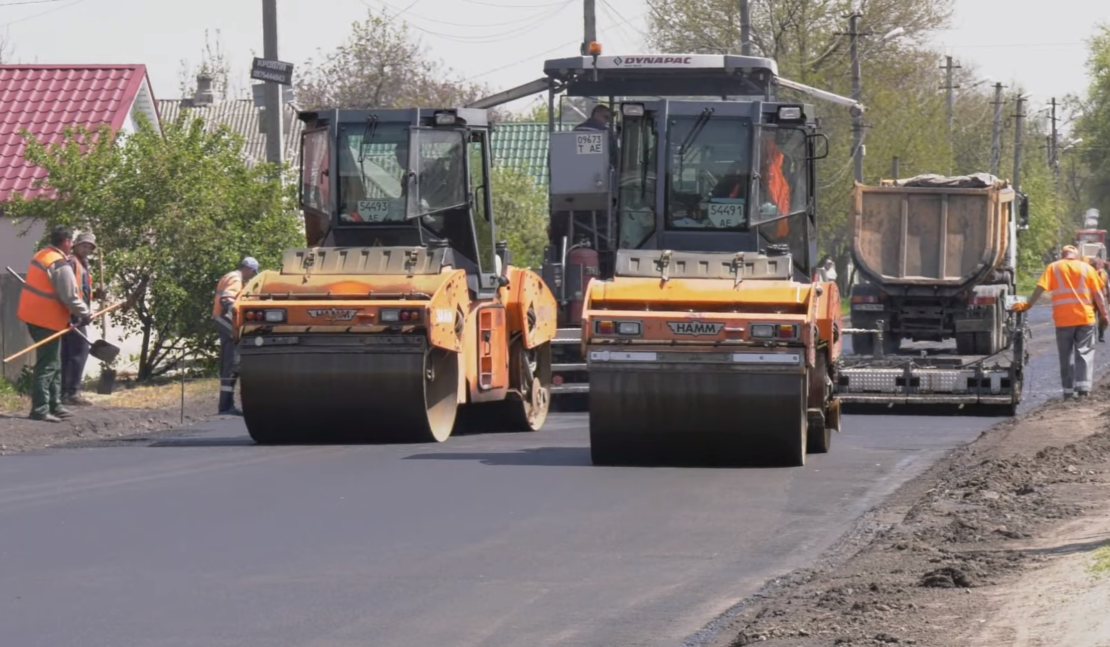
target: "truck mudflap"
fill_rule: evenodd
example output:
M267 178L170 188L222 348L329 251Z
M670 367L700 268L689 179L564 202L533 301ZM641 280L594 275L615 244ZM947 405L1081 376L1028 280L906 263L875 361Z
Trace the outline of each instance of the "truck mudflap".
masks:
M972 413L971 409L982 408L984 413L1014 415L1022 397L1024 367L1029 361L1025 343L1029 333L1022 313L1011 313L1011 335L1007 346L993 355L979 356L922 353L918 355L905 354L866 356L842 356L838 366L835 391L845 409L864 410L874 407L882 407L888 410L898 405L927 407L948 405L963 413ZM843 333L856 334L874 333L878 338L875 347L880 349L882 330L846 329Z

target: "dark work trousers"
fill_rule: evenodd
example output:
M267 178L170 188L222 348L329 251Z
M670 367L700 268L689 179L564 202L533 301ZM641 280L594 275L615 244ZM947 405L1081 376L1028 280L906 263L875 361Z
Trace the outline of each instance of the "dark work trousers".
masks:
M75 332L70 332L62 337L61 344L62 370L62 398L77 396L80 392L85 368L90 350L90 344L85 338ZM82 326L75 329L87 337L87 327Z
M220 344L220 359L219 363L220 381L220 395L218 412L228 411L234 409L234 390L237 379L235 368L237 364L237 347L233 339L230 324L224 325L220 320L216 320L215 324L218 332Z
M1087 394L1092 388L1094 367L1096 324L1089 324L1080 326L1056 327L1056 336L1060 365L1061 385L1065 397L1070 397L1076 392Z
M31 417L39 419L60 409L61 390L60 341L56 339L36 349L36 362L33 373L32 398L32 408ZM56 332L36 325L28 324L30 335L35 342L41 341Z

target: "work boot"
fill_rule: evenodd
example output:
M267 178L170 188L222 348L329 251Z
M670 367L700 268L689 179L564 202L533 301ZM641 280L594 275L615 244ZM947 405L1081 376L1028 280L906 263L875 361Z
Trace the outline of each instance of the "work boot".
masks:
M63 403L72 406L91 406L92 402L80 395L75 394L63 397Z
M46 414L41 416L37 416L33 414L30 417L31 420L49 422L54 423L58 423L62 422L61 418L51 414Z
M59 406L50 413L60 419L64 419L68 418L73 417L74 414L69 410Z
M1074 394L1072 393L1063 393L1063 398L1065 401L1070 400L1074 398Z
M218 408L219 415L224 415L224 412L234 409L234 393L221 391L220 394Z
M226 410L221 410L218 415L239 416L243 416L242 411L237 408L233 407Z
M1089 392L1084 391L1080 391L1076 393L1077 398L1081 398L1079 399L1085 398L1089 396Z

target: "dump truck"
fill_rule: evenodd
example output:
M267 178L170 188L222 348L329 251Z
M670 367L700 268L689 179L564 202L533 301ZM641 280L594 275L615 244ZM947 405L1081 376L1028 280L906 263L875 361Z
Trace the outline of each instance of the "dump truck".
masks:
M1027 201L1005 181L983 173L956 177L924 175L902 180L885 180L878 186L855 185L852 218L852 257L859 281L853 281L850 298L852 354L843 358L837 389L844 404L929 404L984 405L1009 415L1019 403L1027 354L1024 345L1026 334L1023 315L1009 311L1016 298L1017 232L1028 225ZM955 339L955 353L936 344ZM925 346L903 348L907 343L926 342Z
M559 385L588 393L590 448L594 465L738 465L756 463L803 465L809 452L826 452L841 422L834 387L841 337L840 295L835 284L816 282L815 161L827 154L812 105L777 99L779 88L791 82L778 77L775 61L757 56L668 55L588 56L549 60L544 64L552 116L557 92L573 97L607 97L614 115L610 131L552 131L549 149L551 237L543 275L560 302L560 335L565 359L552 368L558 375L576 377ZM861 109L853 100L817 92Z
M954 338L960 354L993 354L1008 343L1004 300L1016 292L1017 231L1022 227L1023 201L1008 183L984 173L965 177L920 176L904 180L885 180L878 186L854 185L851 254L858 280L851 288L851 320L855 328L873 328L881 320L885 355L895 354L904 340L939 342ZM866 333L853 334L851 343L856 354L873 355L874 336Z
M1075 240L1075 244L1079 252L1082 257L1095 260L1101 263L1107 262L1107 251L1105 243L1106 230L1093 229L1083 229L1076 232Z
M507 246L497 241L490 182L490 124L486 110L456 109L336 110L299 113L305 123L300 160L300 205L305 217L307 247L285 251L281 269L262 272L248 283L233 308L244 419L251 437L260 443L345 439L376 442L436 442L446 440L463 418L487 430L532 431L542 427L548 410L551 362L550 343L556 331L555 298L538 274L513 266Z

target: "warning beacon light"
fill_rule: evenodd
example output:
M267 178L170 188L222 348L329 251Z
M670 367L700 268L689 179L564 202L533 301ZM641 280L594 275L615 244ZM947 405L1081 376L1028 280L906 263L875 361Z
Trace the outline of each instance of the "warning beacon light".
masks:
M589 43L588 48L588 52L591 56L596 57L601 55L602 51L602 47L600 43L594 41Z

